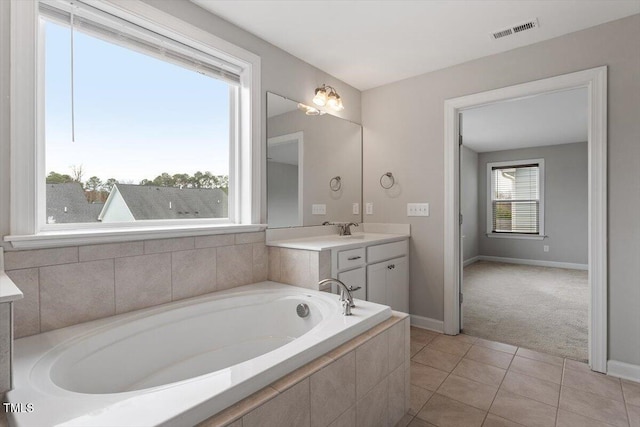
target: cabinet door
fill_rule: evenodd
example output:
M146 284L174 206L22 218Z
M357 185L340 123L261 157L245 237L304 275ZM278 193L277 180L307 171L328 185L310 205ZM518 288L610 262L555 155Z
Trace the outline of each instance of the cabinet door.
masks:
M408 274L408 268L407 257L399 257L386 262L391 267L387 271L386 281L387 303L394 310L407 313L409 312L409 297Z
M353 297L362 300L366 300L366 272L364 267L362 267L357 269L339 273L337 278L348 286L356 287L360 287L362 288L352 293Z
M389 305L387 298L387 291L386 289L388 266L391 262L383 262L367 266L367 295L369 301L386 305Z

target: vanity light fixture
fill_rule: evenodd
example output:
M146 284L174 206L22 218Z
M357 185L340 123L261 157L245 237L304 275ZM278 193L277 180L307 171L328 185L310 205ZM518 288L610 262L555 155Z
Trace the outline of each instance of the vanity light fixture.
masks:
M333 87L323 84L322 86L315 89L315 95L313 99L313 103L321 107L328 106L335 111L342 111L344 108L341 98Z
M297 106L298 109L306 114L306 115L313 116L325 114L325 113L321 111L316 108L300 103Z

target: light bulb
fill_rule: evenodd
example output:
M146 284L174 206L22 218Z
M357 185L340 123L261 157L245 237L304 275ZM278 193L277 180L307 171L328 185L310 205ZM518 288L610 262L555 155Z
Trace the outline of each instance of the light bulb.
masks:
M344 108L342 101L340 97L338 97L337 101L337 105L333 108L337 111L341 111L345 109Z
M323 87L316 89L314 98L313 99L313 103L321 107L326 105L327 101L327 96L326 89Z

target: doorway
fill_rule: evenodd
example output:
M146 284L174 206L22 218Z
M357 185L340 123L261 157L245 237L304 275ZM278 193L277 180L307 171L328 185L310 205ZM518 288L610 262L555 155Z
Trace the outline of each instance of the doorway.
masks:
M588 359L592 370L606 372L607 351L606 306L607 302L606 193L606 66L453 99L445 101L445 280L444 285L445 303L444 332L453 336L460 332L460 286L462 277L460 213L460 168L458 161L460 152L459 137L459 113L465 109L552 92L583 88L587 90L589 99L588 108L588 264L589 308Z

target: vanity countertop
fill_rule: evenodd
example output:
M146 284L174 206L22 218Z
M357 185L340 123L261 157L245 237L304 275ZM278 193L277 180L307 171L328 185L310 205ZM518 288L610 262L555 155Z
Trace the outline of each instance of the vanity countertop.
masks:
M401 240L411 236L408 234L400 234L356 232L349 236L328 235L316 236L282 240L268 241L267 246L295 249L314 251L320 251L338 248L343 249L348 249L365 245L386 243Z

